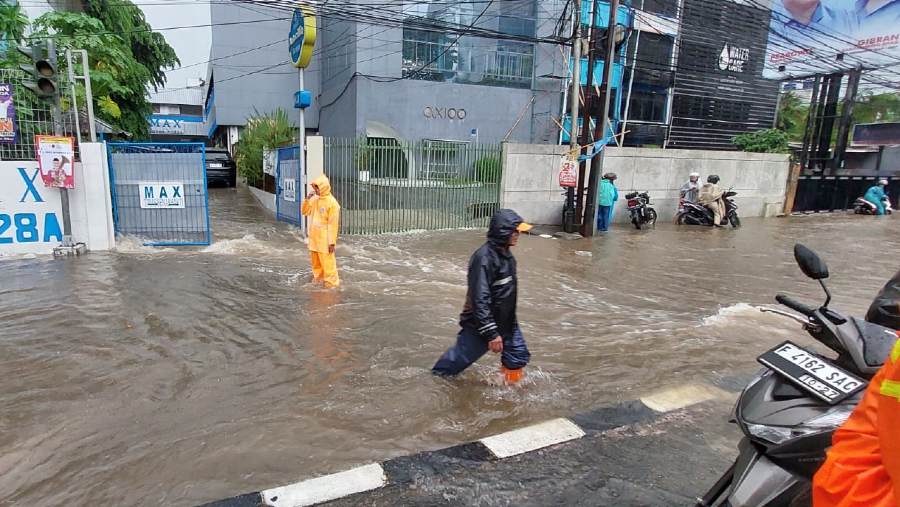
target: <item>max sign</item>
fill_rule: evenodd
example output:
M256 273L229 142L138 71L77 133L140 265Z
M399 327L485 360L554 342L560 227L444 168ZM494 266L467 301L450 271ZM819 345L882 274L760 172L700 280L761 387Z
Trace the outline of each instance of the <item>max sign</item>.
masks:
M184 134L185 130L184 125L184 121L179 119L153 118L149 118L148 121L151 134Z
M184 187L182 182L139 182L140 198L140 207L143 209L170 209L172 208L181 209L185 208L184 191Z

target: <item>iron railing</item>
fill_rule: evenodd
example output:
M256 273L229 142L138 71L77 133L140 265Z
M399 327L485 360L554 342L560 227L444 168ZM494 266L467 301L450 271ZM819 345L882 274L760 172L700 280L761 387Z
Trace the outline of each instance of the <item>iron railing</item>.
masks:
M330 178L334 194L342 207L341 234L374 234L420 230L485 227L499 203L499 185L501 173L501 148L499 144L482 144L451 141L425 140L411 142L385 138L325 138L325 173Z
M51 101L39 99L22 84L27 79L24 71L10 68L0 68L0 83L12 85L12 107L6 104L7 109L1 117L0 122L5 122L4 129L13 128L15 132L15 141L0 143L0 160L36 160L35 147L35 135L54 135L56 131L54 124L53 106ZM74 109L64 106L62 115L57 121L64 136L75 137L75 121ZM64 97L70 97L70 87L64 76L59 74L57 84ZM78 147L76 141L75 150L76 160L80 160ZM63 105L67 105L70 101L66 98Z
M404 77L415 79L517 87L529 87L532 80L534 64L533 46L524 45L518 50L502 48L489 48L477 45L465 44L471 38L463 38L460 42L446 41L436 42L419 40L414 38L404 38L402 72Z

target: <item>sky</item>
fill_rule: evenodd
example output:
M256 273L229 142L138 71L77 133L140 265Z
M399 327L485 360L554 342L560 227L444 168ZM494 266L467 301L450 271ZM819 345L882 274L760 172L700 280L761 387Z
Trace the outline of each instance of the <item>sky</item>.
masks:
M171 30L160 30L165 28L189 25L210 25L210 5L208 0L134 0L134 3L141 7L151 27L163 34L167 41L175 50L183 68L167 71L167 88L182 88L189 85L189 80L206 79L211 43L211 30L209 26Z

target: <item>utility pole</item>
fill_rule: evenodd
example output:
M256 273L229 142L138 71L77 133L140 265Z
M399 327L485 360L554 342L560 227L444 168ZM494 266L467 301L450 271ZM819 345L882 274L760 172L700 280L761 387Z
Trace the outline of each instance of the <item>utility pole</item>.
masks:
M593 110L593 96L594 82L593 78L594 70L594 47L596 43L596 38L597 30L595 26L597 1L591 0L590 19L588 22L588 27L587 70L585 93L585 105L582 115L582 126L580 134L580 139L583 144L591 144L591 131L590 127ZM579 164L579 175L576 214L579 218L584 214L584 196L585 188L584 184L587 172L587 161L583 160ZM582 222L582 230L584 227L584 222Z
M574 21L572 47L572 78L570 98L570 123L569 127L570 147L571 154L579 153L578 137L576 133L577 127L577 121L580 99L580 70L581 48L581 29L580 2L574 8ZM563 226L565 232L574 232L575 206L575 187L567 187ZM581 180L577 184L582 185Z
M598 140L605 138L610 129L609 122L609 116L612 82L611 84L612 69L615 61L616 37L616 22L619 0L611 0L606 33L606 52L603 71L603 100L604 100L600 122L602 129ZM600 177L603 169L606 150L604 146L596 160L592 160L587 197L587 201L584 212L583 231L584 236L596 236L596 218L598 206L597 194Z

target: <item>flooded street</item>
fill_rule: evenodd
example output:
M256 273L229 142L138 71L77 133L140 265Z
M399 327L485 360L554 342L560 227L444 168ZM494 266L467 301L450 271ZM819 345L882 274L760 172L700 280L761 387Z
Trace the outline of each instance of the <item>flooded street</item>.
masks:
M0 258L0 503L31 505L192 505L411 452L442 447L686 382L755 369L755 356L786 338L811 343L797 325L780 317L761 314L749 305L772 304L775 292L789 292L812 304L824 300L817 285L801 276L790 250L798 240L818 251L830 265L834 307L860 316L877 291L897 269L898 219L847 215L744 220L744 229L678 228L667 223L645 232L618 226L608 235L589 242L523 237L516 251L519 269L519 318L533 357L524 386L494 386L499 360L490 354L456 381L433 378L428 369L454 339L463 302L467 258L484 240L484 231L457 231L343 238L336 247L343 288L332 292L312 287L307 250L296 231L263 213L246 190L216 189L210 199L214 245L204 249L155 249L128 243L117 251L63 261L46 258Z

